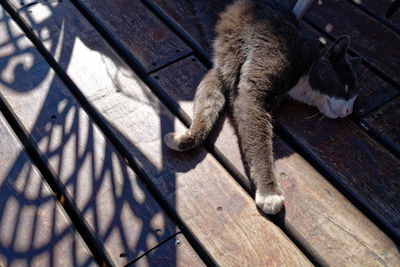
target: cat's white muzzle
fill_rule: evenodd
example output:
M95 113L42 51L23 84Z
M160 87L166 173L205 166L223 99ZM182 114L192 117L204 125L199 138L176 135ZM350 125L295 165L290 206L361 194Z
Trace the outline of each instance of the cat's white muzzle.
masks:
M331 97L318 91L312 89L309 83L308 76L303 76L299 81L288 93L290 97L297 100L310 105L317 107L321 113L325 114L329 118L333 119L340 118L344 118L352 113L353 109L354 102L357 96L354 97L348 100Z
M339 118L343 118L349 115L353 112L353 107L356 96L348 100L340 99L326 96L324 103L324 104L320 110L323 113L329 118L334 119Z

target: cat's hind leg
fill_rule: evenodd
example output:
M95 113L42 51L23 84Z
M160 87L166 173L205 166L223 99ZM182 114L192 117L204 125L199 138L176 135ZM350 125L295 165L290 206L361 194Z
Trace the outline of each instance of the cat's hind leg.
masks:
M241 70L240 81L238 85L239 92L233 104L234 117L240 138L244 155L249 167L250 175L256 187L255 201L258 207L268 214L275 214L279 212L283 206L284 202L283 194L279 187L278 181L275 176L273 154L273 145L272 141L273 135L272 117L267 107L267 103L272 103L277 100L270 95L272 85L268 77L268 73L271 69L266 67L269 63L264 61L266 57L263 55L254 55L254 57L249 56L249 59L245 61Z
M219 116L225 105L225 96L223 92L223 84L221 80L217 69L212 68L205 76L198 86L194 100L194 104L193 111L194 109L193 121L189 129L184 134L174 133L168 133L164 138L166 145L173 150L184 151L191 149L201 144L206 139L216 123Z
M238 127L238 131L241 141L244 154L249 167L251 177L256 187L255 201L257 206L264 212L268 214L275 214L279 212L283 206L284 198L282 192L279 188L278 182L275 176L274 167L272 145L272 139L273 133L271 121L271 115L265 109L261 103L251 97L246 97L238 96L235 102L234 111L234 116ZM243 102L242 98L246 98Z

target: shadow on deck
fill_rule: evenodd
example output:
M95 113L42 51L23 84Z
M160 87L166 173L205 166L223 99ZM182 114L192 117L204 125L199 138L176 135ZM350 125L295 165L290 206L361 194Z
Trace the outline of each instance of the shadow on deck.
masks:
M178 153L167 150L161 139L170 131L181 131L189 125L195 88L207 70L212 33L208 31L220 7L210 10L202 6L208 1L91 1L33 1L1 0L2 6L23 19L31 28L23 33L4 10L0 8L0 79L1 111L8 122L2 121L3 130L0 145L0 265L57 265L88 266L96 263L110 265L187 266L210 264L226 265L243 264L261 265L267 261L282 265L382 264L395 265L400 262L398 247L400 235L399 175L400 171L398 114L400 81L399 72L400 18L396 13L390 21L380 16L386 11L374 1L315 1L301 23L304 33L327 43L344 32L353 38L350 54L362 56L364 81L355 114L350 118L333 121L313 116L316 109L286 100L276 113L275 155L277 174L286 196L285 210L277 217L264 217L257 211L251 199L252 191L234 128L228 117L222 119L219 127L204 147L190 152ZM33 33L40 39L29 41L25 34ZM212 12L202 21L201 12ZM270 247L264 247L267 239L273 241ZM380 0L386 6L392 1ZM39 50L42 44L48 52Z

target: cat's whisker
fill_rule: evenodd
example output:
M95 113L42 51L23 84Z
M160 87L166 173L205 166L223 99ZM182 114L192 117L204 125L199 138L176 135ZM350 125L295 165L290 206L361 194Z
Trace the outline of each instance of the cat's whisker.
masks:
M357 87L359 91L363 91L366 87L366 85L362 85L364 86Z
M357 76L360 78L365 78L365 75L368 70L369 72L369 69L367 68L365 68L360 75Z
M359 77L358 81L357 79L356 85L358 85L362 83L362 81L363 83L366 78L366 75L362 76L364 77Z
M369 65L371 66L366 67L362 72L361 74L357 75L358 76L356 84L358 85L359 84L364 81L367 76L367 74L366 76L367 71L371 70L371 68L375 66L375 63L371 64Z
M361 79L365 79L366 77L366 75L365 75L367 71L371 70L372 67L374 67L375 63L371 64L369 65L371 66L366 67L362 72L359 76L358 74L359 79L357 80Z
M318 112L315 114L304 118L307 119L311 119L319 115L321 113L319 112Z
M322 120L327 116L324 114L321 115L323 116L319 119L317 124L320 124L318 123L322 122Z
M365 85L361 83L363 82L361 80L359 83L358 81L355 85L356 89L357 88Z
M363 91L366 87L367 89L367 85L363 84L364 85L358 85L355 87L359 90L357 91Z

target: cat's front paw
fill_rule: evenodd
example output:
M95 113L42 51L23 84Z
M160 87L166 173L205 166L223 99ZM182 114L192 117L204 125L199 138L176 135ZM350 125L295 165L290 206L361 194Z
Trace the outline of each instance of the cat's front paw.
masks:
M278 213L281 209L283 205L284 201L284 199L283 195L277 194L273 194L261 193L257 192L256 195L255 200L256 204L264 213L273 215Z

